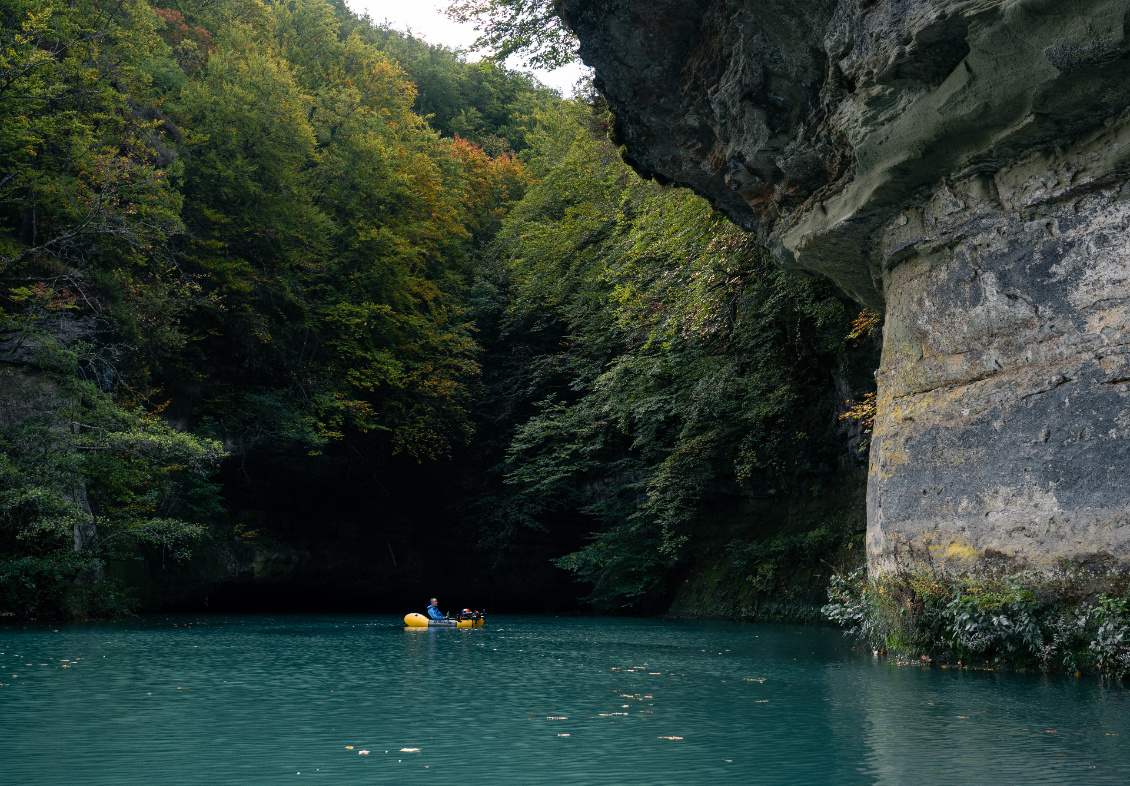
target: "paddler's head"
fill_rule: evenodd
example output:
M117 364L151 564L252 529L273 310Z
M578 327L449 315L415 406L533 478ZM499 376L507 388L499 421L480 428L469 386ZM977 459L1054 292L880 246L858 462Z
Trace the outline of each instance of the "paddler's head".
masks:
M437 607L438 609L438 600L435 598L431 598L430 603L431 605Z

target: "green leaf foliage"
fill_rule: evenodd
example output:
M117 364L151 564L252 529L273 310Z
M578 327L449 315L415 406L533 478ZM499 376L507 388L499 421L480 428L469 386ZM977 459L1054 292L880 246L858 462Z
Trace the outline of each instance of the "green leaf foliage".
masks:
M474 23L480 35L475 44L476 48L489 51L494 58L502 60L512 55L525 56L532 65L549 68L561 67L577 58L577 42L571 31L567 29L556 12L556 0L451 0L448 15L457 21Z
M862 570L832 575L824 615L880 653L897 658L943 663L973 669L1008 667L1033 670L1095 673L1105 679L1120 680L1130 676L1130 600L1124 587L1114 592L1092 594L1078 591L1087 583L1070 569L1060 576L1025 574L975 577L951 575L939 570L905 571L867 578Z
M588 585L592 602L607 608L657 609L721 506L809 495L831 485L845 459L844 397L863 396L848 419L865 419L874 347L863 336L874 326L824 282L798 279L773 267L762 247L691 194L639 180L607 137L613 120L594 96L567 102L532 77L373 25L337 0L121 0L0 0L0 465L0 613L94 617L129 605L103 566L125 555L185 556L206 531L232 532L216 477L218 463L272 450L371 472L445 466L461 479L455 516L485 551L513 558L531 540ZM482 21L485 45L551 65L571 58L573 43L547 2L455 3L454 15ZM838 534L813 539L790 531L775 548L814 563Z
M574 103L547 119L527 158L538 181L504 220L480 283L484 296L483 322L497 321L497 342L521 349L522 361L496 383L497 405L525 400L530 411L513 414L515 427L499 472L505 485L481 517L488 544L503 545L521 529L586 525L593 529L590 544L557 562L594 587L590 599L605 608L646 607L659 596L711 501L786 495L830 475L843 449L837 430L833 372L853 362L845 342L855 313L827 283L797 278L772 266L763 248L690 193L641 181L620 159L606 135L611 119L600 109Z
M529 147L528 137L538 126L542 115L553 108L560 101L555 91L540 84L529 75L513 71L492 60L468 63L458 51L431 45L395 30L365 26L357 28L357 34L371 41L400 65L417 89L414 110L445 137L459 136L476 143L493 155L508 151L521 153Z
M13 401L0 422L0 585L0 602L17 614L97 615L122 600L102 577L104 561L151 547L180 557L222 513L219 489L211 479L225 443L242 452L263 444L297 444L314 453L345 448L379 463L399 454L417 462L440 460L471 436L471 399L481 370L464 295L474 252L496 232L509 203L523 194L530 177L511 149L519 148L538 108L557 98L524 76L465 63L452 53L374 28L339 4L316 0L267 4L254 0L169 0L152 7L137 0L116 2L0 2L0 360ZM451 64L459 76L454 91L473 86L477 103L452 107L437 86L426 106L442 107L449 124L437 132L420 113L420 93L397 60L397 46L406 61Z
M157 548L177 560L187 557L194 542L204 535L204 525L219 513L218 489L209 477L224 453L219 443L176 430L156 414L117 402L96 383L99 361L86 345L62 346L50 332L27 329L22 337L36 348L36 361L24 367L0 366L0 386L5 402L0 420L0 611L17 616L86 617L128 609L128 599L101 579L105 561L134 553L137 548Z

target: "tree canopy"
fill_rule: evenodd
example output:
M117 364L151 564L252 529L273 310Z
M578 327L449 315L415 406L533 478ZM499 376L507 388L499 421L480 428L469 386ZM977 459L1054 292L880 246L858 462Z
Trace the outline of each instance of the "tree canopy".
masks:
M507 216L479 273L480 324L495 324L493 362L507 370L491 377L495 417L512 425L511 438L496 469L496 493L480 506L486 542L502 546L523 528L536 530L587 523L592 532L590 545L557 561L593 586L592 600L606 607L638 606L661 589L713 502L804 493L830 482L844 453L844 434L836 416L842 387L868 389L874 347L860 348L846 340L858 311L825 282L801 279L775 268L761 246L688 191L661 187L638 178L620 159L607 134L612 120L596 98L563 106L534 141L528 160L537 182Z
M159 0L153 7L140 0L1 0L0 16L0 612L25 616L109 614L130 604L107 567L130 556L186 557L200 541L230 542L239 526L217 468L238 465L257 451L277 450L361 470L378 484L387 467L447 468L448 533L503 560L519 558L522 543L539 542L591 589L590 600L611 608L640 608L665 588L720 503L813 493L843 465L848 435L836 414L866 420L873 323L823 282L797 279L772 267L761 247L690 193L642 181L624 164L609 137L612 119L595 93L568 102L527 75L374 25L336 0ZM497 58L516 53L550 66L572 57L572 39L541 0L477 0L453 5L456 18L478 19Z
M470 397L481 371L463 293L474 249L489 239L509 203L523 194L531 177L515 154L541 103L555 98L528 78L488 64L478 68L407 38L373 28L327 0L266 4L253 0L175 0L152 7L138 0L115 3L12 1L0 8L0 323L7 372L13 380L36 379L43 408L13 408L4 423L3 487L10 495L0 511L0 561L14 565L45 554L85 560L108 558L118 530L173 542L172 528L194 537L219 504L183 511L180 476L206 479L223 453L215 439L241 450L262 441L296 441L315 453L345 442L376 456L404 455L418 462L440 459L470 437ZM437 88L422 108L444 111L447 125L437 130L419 112L420 92L390 50L453 64L464 84L478 85L478 106L465 100L457 114ZM98 535L74 546L63 531L83 519Z
M577 41L556 12L556 0L452 0L447 14L456 21L473 24L480 35L475 44L477 49L489 51L494 59L503 60L512 55L523 56L531 65L552 69L565 65L577 58Z

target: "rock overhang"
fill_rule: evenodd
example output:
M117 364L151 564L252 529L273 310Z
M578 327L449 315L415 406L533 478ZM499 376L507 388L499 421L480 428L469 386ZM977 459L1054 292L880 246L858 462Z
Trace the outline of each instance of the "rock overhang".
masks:
M885 311L868 490L868 562L879 573L913 566L972 572L1029 570L1048 575L1067 566L1088 587L1112 586L1130 570L1130 315L1130 0L648 0L561 0L559 5L617 118L616 134L626 157L641 173L693 188L748 231L757 232L785 267L827 276L858 301Z
M860 303L882 305L884 270L899 259L885 254L879 235L904 209L921 201L942 182L985 174L985 189L993 190L992 177L1012 162L1053 150L1120 122L1130 103L1130 0L791 0L561 0L560 11L579 37L581 54L617 116L616 133L628 161L643 174L693 188L741 226L763 238L784 267L826 275ZM1106 165L1116 169L1126 165L1119 150Z

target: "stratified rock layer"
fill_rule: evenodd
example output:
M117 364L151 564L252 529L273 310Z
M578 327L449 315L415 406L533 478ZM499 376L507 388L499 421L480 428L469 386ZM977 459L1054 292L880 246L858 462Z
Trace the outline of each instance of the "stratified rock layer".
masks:
M869 495L869 555L872 565L885 569L906 561L961 567L989 558L1001 567L1055 569L1066 563L1101 571L1120 568L1130 554L1130 269L1130 200L1121 178L1093 178L1087 165L1107 169L1109 155L1130 150L1130 134L1123 128L1068 153L1034 158L996 174L944 185L924 204L901 214L883 235L883 249L891 267L887 279L887 320Z
M926 563L961 570L994 567L1054 569L1067 563L1115 573L1130 567L1130 307L1129 190L1130 0L563 0L562 9L615 112L626 159L642 173L691 187L769 244L781 265L826 275L860 302L886 309L885 340L869 493L869 558L874 569Z

